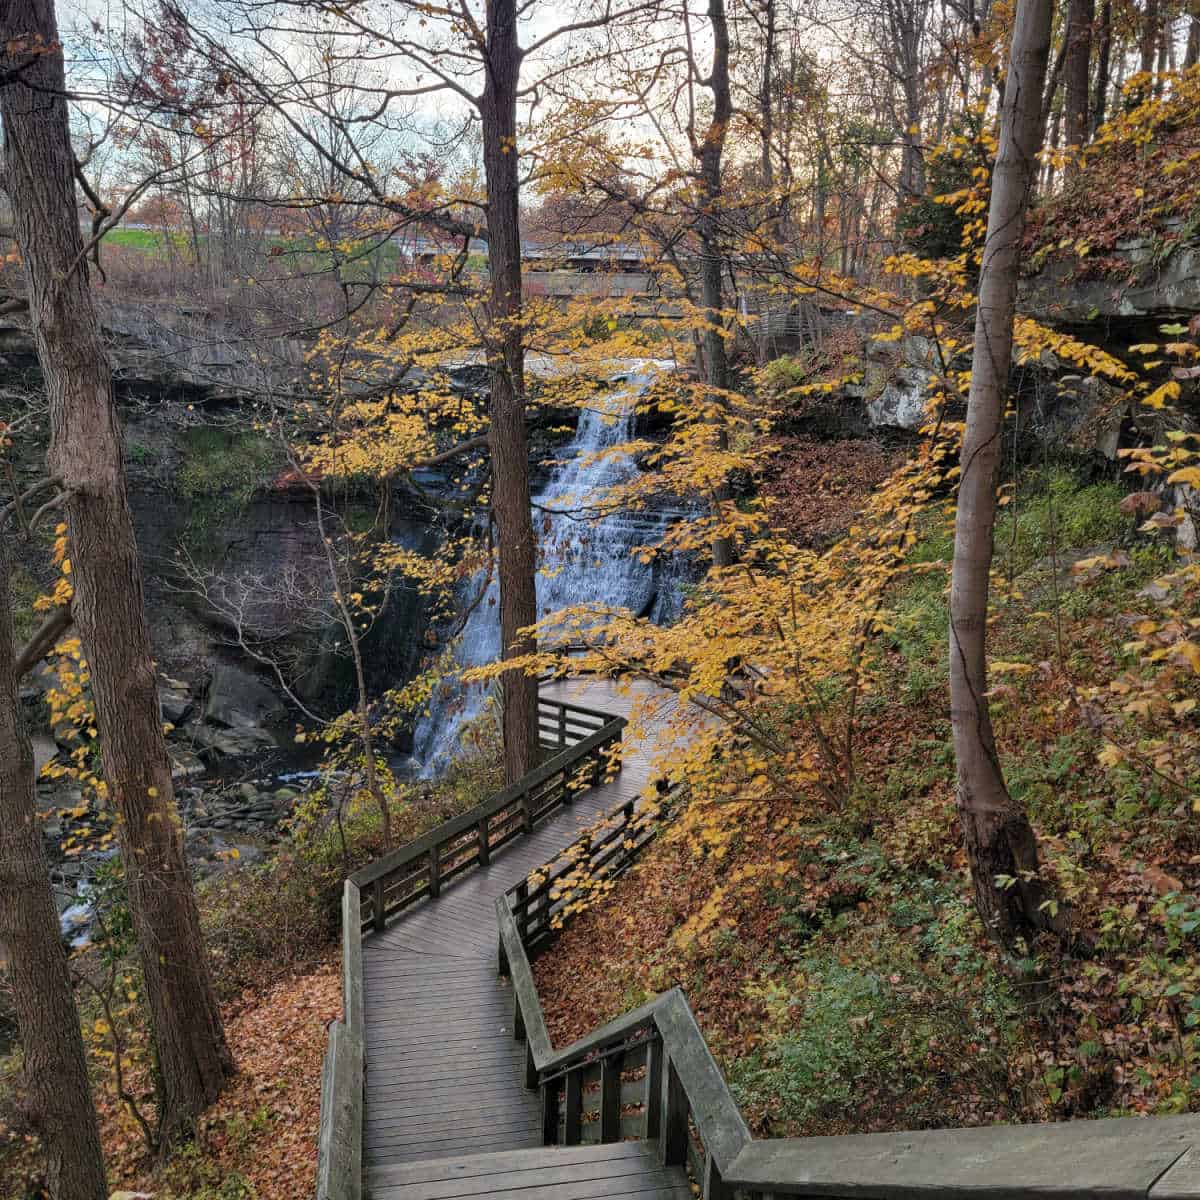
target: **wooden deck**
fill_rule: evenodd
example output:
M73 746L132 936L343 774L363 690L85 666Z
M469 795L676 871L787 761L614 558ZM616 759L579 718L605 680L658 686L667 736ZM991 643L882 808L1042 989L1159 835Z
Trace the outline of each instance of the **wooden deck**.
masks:
M540 1154L558 1154L552 1169L566 1169L565 1151L543 1151L537 1095L523 1088L524 1047L513 1040L511 988L498 975L495 898L568 845L579 828L620 803L637 796L650 781L651 757L647 747L627 738L620 772L612 782L582 793L575 802L505 848L487 867L475 869L448 887L437 900L423 902L382 933L367 934L363 946L365 998L365 1083L364 1164L374 1197L398 1198L506 1194L495 1180L474 1191L445 1190L458 1175L449 1167L439 1183L394 1171L400 1164L537 1148ZM630 1168L647 1182L642 1191L577 1191L542 1179L547 1164L535 1158L514 1169L512 1190L525 1198L676 1194L655 1169L646 1175L644 1156L620 1159L617 1147L603 1147L612 1160L596 1158L593 1167L607 1160L611 1171ZM625 715L642 691L625 694L605 681L576 680L543 685L543 695ZM666 709L644 727L650 732L669 715Z
M638 1200L690 1200L692 1193L682 1169L661 1167L653 1142L619 1142L603 1145L522 1150L435 1160L375 1169L368 1174L369 1193L378 1200L447 1200L455 1198L514 1200L603 1200L629 1197Z

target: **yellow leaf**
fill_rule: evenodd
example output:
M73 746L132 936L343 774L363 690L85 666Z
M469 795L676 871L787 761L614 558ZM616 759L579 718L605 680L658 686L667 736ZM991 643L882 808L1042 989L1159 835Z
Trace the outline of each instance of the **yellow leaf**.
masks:
M1168 477L1167 483L1181 483L1190 485L1194 487L1200 487L1200 467L1186 467L1172 472Z
M1163 408L1168 401L1172 401L1179 398L1181 391L1179 383L1174 381L1169 381L1156 389L1144 398L1143 403L1150 407L1158 409Z

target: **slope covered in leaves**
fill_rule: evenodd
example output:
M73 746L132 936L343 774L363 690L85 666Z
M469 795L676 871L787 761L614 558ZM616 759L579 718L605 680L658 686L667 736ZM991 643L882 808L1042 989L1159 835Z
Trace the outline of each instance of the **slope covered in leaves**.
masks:
M1178 602L1184 621L1196 617L1195 595L1165 601L1158 579L1180 565L1172 549L1137 531L1135 510L1116 481L1090 482L1062 468L1024 478L998 534L992 699L1005 771L1014 795L1032 814L1058 902L1071 910L1072 940L1028 946L1023 958L1007 958L987 939L973 907L956 815L945 671L947 535L939 513L928 514L908 558L931 572L899 582L887 596L886 630L872 641L878 683L860 702L855 788L839 803L814 786L799 796L738 771L736 755L724 763L724 788L693 780L684 813L605 899L578 919L536 969L554 1040L559 1045L670 986L682 986L752 1125L762 1134L816 1134L1188 1109L1200 1103L1195 1010L1200 849L1193 808L1197 760L1178 746L1198 689L1195 670L1168 648L1152 663L1130 634ZM773 702L776 731L803 753L813 734L793 696ZM1174 775L1158 771L1155 746L1171 744ZM1163 712L1134 685L1135 678L1170 702ZM694 836L719 824L721 840Z
M1194 68L1176 78L1169 96L1153 95L1147 76L1137 76L1126 85L1126 108L1100 129L1095 142L1085 150L1078 174L1051 200L1032 209L1025 238L1027 273L1037 269L1049 258L1077 259L1079 276L1130 273L1131 264L1113 253L1125 239L1152 239L1155 265L1178 246L1195 239L1200 212L1200 196L1196 183L1200 149L1200 70Z

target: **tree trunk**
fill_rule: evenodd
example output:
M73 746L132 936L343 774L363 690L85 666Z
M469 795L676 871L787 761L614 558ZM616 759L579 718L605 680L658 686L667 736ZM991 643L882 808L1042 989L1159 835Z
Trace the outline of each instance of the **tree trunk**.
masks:
M1146 0L1140 36L1140 72L1147 73L1154 71L1161 22L1160 11L1160 0Z
M1195 66L1200 59L1200 10L1200 4L1195 0L1191 0L1188 6L1188 33L1183 64L1184 70Z
M1096 78L1092 108L1091 131L1092 137L1104 122L1106 114L1109 83L1112 40L1112 0L1104 0L1101 10Z
M0 530L0 950L7 951L14 1004L23 1051L24 1082L29 1097L32 1121L43 1143L51 1200L105 1200L107 1190L98 1126L89 1083L83 1041L43 850L41 828L36 816L33 753L20 708L10 604L8 552Z
M4 125L6 181L27 282L31 317L48 394L52 435L50 465L64 487L75 592L72 609L88 663L109 798L118 814L130 908L144 975L161 1086L160 1109L164 1137L174 1136L217 1097L233 1070L205 956L191 877L186 863L162 726L143 602L141 574L127 496L111 376L90 291L75 201L63 64L52 0L14 0L0 10L0 39L7 47L7 69L19 71L18 82L0 90L0 117ZM24 54L31 43L51 49Z
M893 61L896 70L901 74L904 99L904 128L901 134L902 155L898 187L898 211L907 203L925 194L926 176L920 128L925 97L922 65L921 44L929 7L919 0L888 0L884 8L884 15L890 37Z
M1070 0L1065 67L1065 101L1064 122L1066 143L1069 149L1076 152L1081 151L1088 141L1090 127L1089 114L1090 66L1093 24L1095 17L1094 0ZM1069 181L1078 174L1078 153L1071 153L1067 161L1065 176Z
M1010 68L1001 112L999 149L992 182L987 235L981 269L970 394L962 452L950 605L950 667L951 711L958 786L958 804L977 905L988 931L1007 944L1031 928L1051 924L1044 909L1036 839L1026 813L1009 796L997 754L987 699L986 630L1002 428L1011 359L1018 257L1030 192L1035 181L1042 122L1041 104L1048 58L1053 0L1020 0L1016 12Z
M724 0L709 0L708 12L714 44L710 84L713 95L713 116L699 151L700 183L700 209L698 228L701 245L701 295L704 312L704 329L702 339L706 383L710 391L707 403L723 407L730 380L723 312L723 258L721 250L720 219L723 150L733 109L730 82L730 40ZM713 566L722 567L732 565L735 556L731 537L717 535L712 541ZM714 491L711 501L714 519L720 522L731 496L728 482L723 482ZM728 448L728 439L723 421L718 420L717 449L722 452Z
M501 637L504 658L535 651L534 639L518 632L537 621L536 550L532 518L525 416L524 345L520 243L518 155L516 137L516 97L520 64L515 0L487 0L487 75L481 105L484 145L491 287L489 307L490 423L489 442L493 474L493 508L498 528ZM506 781L512 784L535 765L537 750L537 680L517 670L502 675L503 712L502 717Z
M778 206L774 194L774 176L773 147L775 130L774 111L774 86L773 69L776 56L776 0L764 0L763 11L763 62L759 93L760 121L760 165L763 186L767 194L768 215L772 217L777 214ZM778 241L778 231L775 221L769 221L773 245Z

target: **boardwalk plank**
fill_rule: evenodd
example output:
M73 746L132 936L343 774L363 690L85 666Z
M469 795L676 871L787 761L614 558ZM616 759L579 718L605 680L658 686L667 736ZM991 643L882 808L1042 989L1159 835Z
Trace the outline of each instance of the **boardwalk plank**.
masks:
M635 1197L680 1200L691 1195L682 1170L661 1168L653 1148L643 1143L619 1143L610 1145L481 1154L372 1169L367 1177L371 1200L475 1200L493 1196L515 1200L599 1200L610 1197Z

